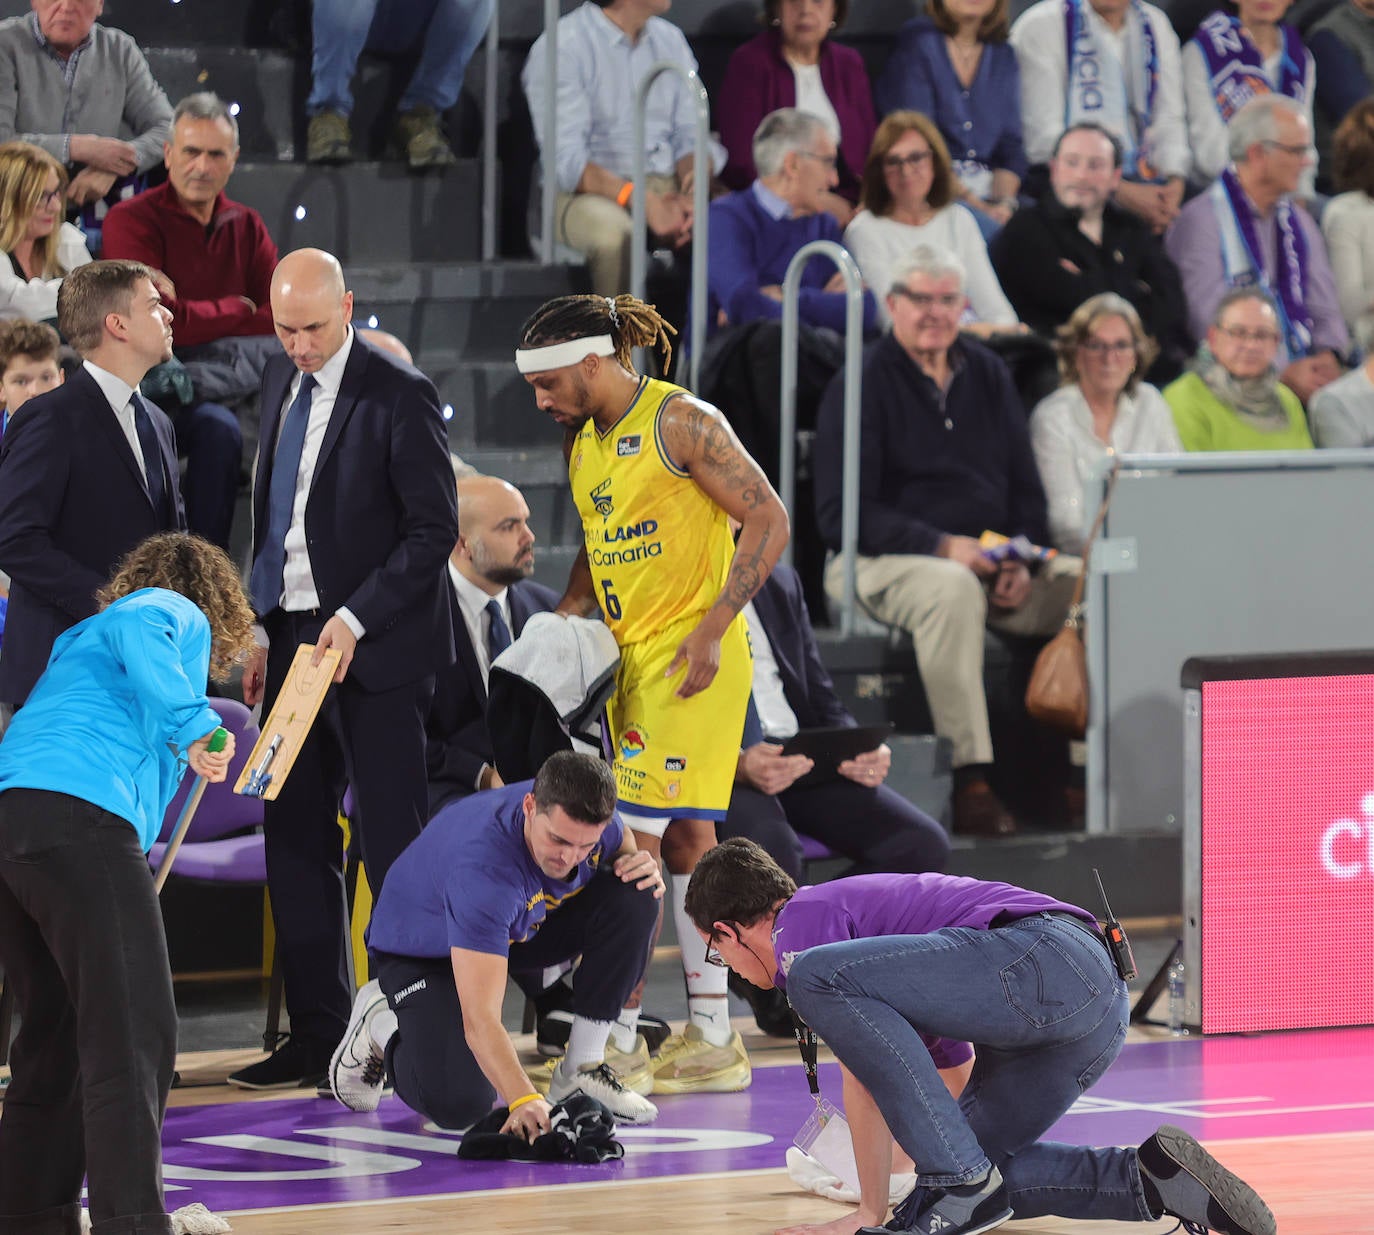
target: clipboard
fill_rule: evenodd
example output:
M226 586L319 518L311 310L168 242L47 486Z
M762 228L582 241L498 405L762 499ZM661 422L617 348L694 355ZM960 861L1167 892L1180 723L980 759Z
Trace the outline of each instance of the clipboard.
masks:
M327 649L319 665L311 665L316 645L302 644L297 650L286 679L255 745L234 787L234 793L271 800L276 798L322 705L341 658L340 649Z

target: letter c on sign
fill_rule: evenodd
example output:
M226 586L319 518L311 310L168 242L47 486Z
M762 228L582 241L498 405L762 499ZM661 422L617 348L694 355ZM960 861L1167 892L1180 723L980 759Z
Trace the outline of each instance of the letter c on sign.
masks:
M1342 819L1332 822L1323 835L1321 845L1321 858L1323 866L1330 875L1337 879L1346 880L1358 877L1364 868L1360 862L1342 862L1337 860L1334 850L1339 839L1344 836L1352 838L1357 844L1363 839L1361 826L1353 820Z

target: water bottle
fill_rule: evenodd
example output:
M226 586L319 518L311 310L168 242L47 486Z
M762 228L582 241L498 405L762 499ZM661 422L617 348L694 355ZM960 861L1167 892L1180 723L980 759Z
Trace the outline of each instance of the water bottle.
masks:
M1168 986L1168 1022L1170 1033L1175 1036L1187 1036L1189 1031L1186 1025L1186 966L1180 955L1170 963L1167 976Z

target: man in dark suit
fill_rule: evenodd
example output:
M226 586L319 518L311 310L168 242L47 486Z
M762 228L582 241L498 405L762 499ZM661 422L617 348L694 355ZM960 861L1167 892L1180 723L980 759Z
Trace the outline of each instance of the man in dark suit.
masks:
M228 1078L245 1089L285 1088L319 1083L346 1027L352 1003L342 845L337 813L346 784L353 790L353 820L371 887L379 892L387 871L427 818L424 723L432 699L435 672L454 658L445 562L459 534L453 478L436 390L425 376L361 339L350 326L353 301L336 258L309 248L287 255L276 268L271 287L274 327L287 355L269 360L263 379L261 444L254 486L254 557L249 585L267 640L244 670L244 701L271 709L300 644L341 651L335 683L278 796L266 804L265 831L268 878L292 1034L271 1057Z
M0 450L0 566L12 579L0 676L0 702L21 706L46 666L55 638L96 611L95 593L125 553L151 534L185 528L172 429L167 416L138 393L138 384L150 368L171 358L171 314L163 305L146 266L130 261L101 261L77 268L65 278L57 299L60 332L83 357L83 366L64 384L25 403L11 421Z
M456 660L437 674L434 702L426 728L430 816L449 803L477 791L502 786L486 722L488 678L491 662L520 634L532 613L554 611L560 594L528 578L533 573L535 537L528 524L529 509L518 488L493 476L467 475L457 479L459 535L449 561Z

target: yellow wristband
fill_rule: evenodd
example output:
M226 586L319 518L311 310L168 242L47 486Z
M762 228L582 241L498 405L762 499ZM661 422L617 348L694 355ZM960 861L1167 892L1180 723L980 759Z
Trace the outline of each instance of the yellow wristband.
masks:
M619 191L616 198L617 204L623 208L628 207L634 191L634 185L633 181L627 180L622 186Z
M525 1105L541 1098L540 1094L536 1092L532 1092L515 1100L508 1105L508 1113L513 1114L516 1110Z

